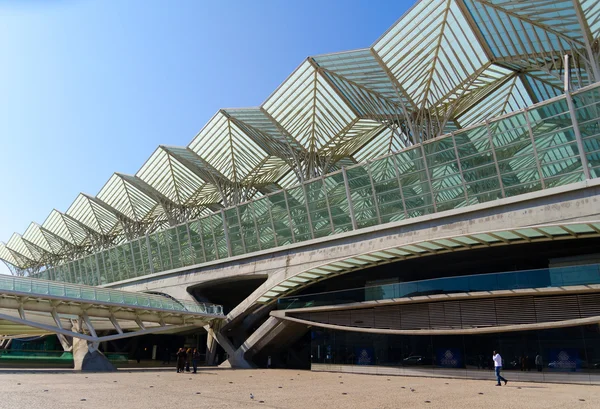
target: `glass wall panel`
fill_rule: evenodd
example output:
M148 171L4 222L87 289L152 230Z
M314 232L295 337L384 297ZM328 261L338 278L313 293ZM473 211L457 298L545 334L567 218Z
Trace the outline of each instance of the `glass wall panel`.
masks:
M270 210L272 220L274 225L277 245L280 246L293 243L296 241L293 230L293 226L286 202L286 195L283 191L267 196L268 200L271 205Z
M251 203L250 206L253 218L253 223L256 227L256 232L259 241L257 248L260 249L266 249L278 246L274 225L275 223L271 216L271 207L272 205L269 197L263 197Z
M244 244L245 253L257 251L261 249L258 237L258 225L255 218L253 206L249 203L237 206L241 223L241 231Z
M539 171L533 152L527 120L523 112L518 114L490 123L489 128L502 179L505 195L509 197L542 189Z
M178 238L176 227L172 227L162 232L162 236L164 241L165 247L167 247L170 254L170 263L171 268L178 268L182 267L181 256L181 247Z
M486 125L458 132L454 136L464 180L467 187L467 193L470 204L482 203L502 198L502 188L500 184L500 180L490 145L490 139Z
M346 172L351 196L352 204L357 225L358 228L362 228L372 226L379 223L378 213L375 201L374 191L368 169L368 164L348 168Z
M148 242L150 247L151 259L152 265L155 272L164 271L162 261L159 242L155 233L153 233L148 235Z
M288 207L292 221L295 242L299 242L308 240L312 238L312 227L309 223L309 221L306 204L306 196L302 185L297 187L286 190L286 195Z
M206 257L205 251L212 249L214 255L214 243L212 243L212 246L209 246L210 243L206 243L206 246L203 242L203 237L201 224L201 220L192 221L188 223L191 244L194 252L194 259L196 263L202 263L208 261Z
M133 261L134 267L133 276L138 277L149 273L144 269L144 265L142 255L142 250L140 246L140 243L142 240L136 240L131 242L131 246L133 255ZM143 240L145 243L145 238Z
M463 180L460 173L456 156L453 138L447 137L422 145L426 156L428 169L436 202L436 210L441 211L448 210L466 205L466 198L464 188Z
M143 271L147 274L155 272L151 266L151 262L147 238L144 235L138 242L140 249L140 256L142 264Z
M173 269L173 261L171 255L170 236L164 231L156 231L154 235L158 244L160 257L163 271Z
M352 224L349 207L343 175L340 171L339 172L326 176L323 180L327 193L327 199L329 206L335 234L350 231L352 230Z
M380 217L382 223L386 223L399 220L406 218L404 203L399 183L399 174L397 170L395 161L392 155L369 163L375 190L375 195Z
M592 177L600 177L600 89L596 88L583 92L577 93L573 95L573 101L575 108L576 116L586 155L590 171Z
M224 230L223 219L220 214L213 214L203 219L206 223L202 224L206 235L212 235L215 243L216 249L217 258L221 259L228 257L228 252L227 243Z
M245 250L243 240L238 211L238 207L234 207L224 211L228 235L231 246L232 251L232 255L237 255L244 254Z
M192 249L191 244L190 238L188 232L187 225L183 224L185 225L180 225L173 229L176 231L180 249L180 257L182 266L189 266L195 264L195 254Z
M324 184L322 179L317 179L317 180L305 183L305 188L311 224L312 224L314 236L315 238L322 237L332 234L332 228L327 197L325 191Z
M418 147L401 152L394 155L400 176L400 184L402 188L402 194L404 198L407 212L409 217L416 217L435 212L434 210L432 195L421 151Z

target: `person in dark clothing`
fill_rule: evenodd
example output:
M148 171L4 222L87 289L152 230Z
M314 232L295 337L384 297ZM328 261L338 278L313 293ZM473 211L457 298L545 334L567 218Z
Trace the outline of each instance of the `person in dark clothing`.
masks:
M185 368L186 356L186 352L184 348L180 348L176 355L177 357L177 373L184 373Z
M142 353L141 348L137 347L134 355L136 360L139 365L140 362Z
M185 371L190 372L190 366L192 358L192 349L190 348L188 348L186 352Z
M193 373L197 373L197 368L200 357L200 354L196 347L195 349L194 347L192 354L192 359Z
M169 348L167 346L164 351L163 360L162 364L170 364L171 359L170 352Z

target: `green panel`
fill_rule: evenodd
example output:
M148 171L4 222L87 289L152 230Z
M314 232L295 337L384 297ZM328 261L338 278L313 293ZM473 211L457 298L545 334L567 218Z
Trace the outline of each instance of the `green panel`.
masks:
M181 252L180 256L182 266L189 266L195 264L194 252L191 246L190 236L188 233L187 225L186 224L180 225L175 228L180 246Z
M154 233L159 247L160 256L162 267L162 271L173 269L173 260L171 255L170 236L166 231L159 231Z
M250 253L261 249L260 243L258 238L259 236L258 225L255 219L254 208L251 204L248 203L238 206L241 223L241 230L246 253Z
M546 188L554 187L582 180L583 176L583 169L572 123L567 104L563 99L529 111L532 125L532 131L542 174Z
M253 220L256 224L258 237L260 239L259 248L264 249L272 248L277 246L276 237L274 227L274 223L272 219L270 210L272 206L269 197L263 197L251 202L250 206L249 206L253 216Z
M244 246L237 206L224 211L228 235L232 250L232 255L234 256L243 254L246 252Z
M490 130L506 196L509 197L542 189L539 171L535 158L527 121L524 112L490 123Z
M372 226L379 223L373 188L367 167L369 165L359 165L351 167L346 170L352 204L357 225L358 228L362 228Z
M329 205L334 228L336 234L353 230L352 229L352 221L350 217L350 213L343 175L341 171L327 176L323 179L327 192L327 198Z
M97 258L98 272L99 280L100 284L105 284L108 282L107 279L106 267L102 258L103 252L97 252L99 253L95 253Z
M295 242L295 236L293 236L293 224L289 215L284 193L282 192L272 194L267 197L271 205L270 211L275 229L275 237L277 245L280 246L293 243Z
M202 263L207 261L205 253L206 247L209 243L205 244L203 242L202 226L200 220L196 220L188 223L189 230L191 243L194 253L195 263ZM211 238L212 247L208 248L212 250L214 255L214 244Z
M65 274L65 269L66 265L64 263L63 265L59 265L53 268L51 268L47 269L48 273L52 278L54 281L68 282L68 280Z
M299 242L308 240L312 238L311 231L311 226L309 225L306 204L306 199L302 185L298 187L287 189L287 202L291 218L295 240L295 242Z
M399 183L399 175L396 168L396 164L395 159L391 156L370 162L371 174L375 190L375 194L381 222L385 223L404 219L406 217L402 194Z
M487 127L484 125L455 133L454 137L463 174L467 190L468 203L473 204L482 203L498 199L502 197L499 175L496 166L494 162L493 153L490 147L490 140Z
M129 246L124 246L124 255L127 267L127 278L133 278L137 276L136 266L135 261L134 248L133 246L134 242L131 242Z
M203 220L207 222L203 226L206 235L213 235L216 248L216 252L217 258L222 259L228 257L228 253L227 244L224 231L223 219L220 213L211 215Z
M122 246L115 246L112 251L113 259L112 257L113 267L113 281L118 281L123 280L127 278L126 268L127 268L124 255Z
M428 168L435 199L437 211L443 211L466 205L466 200L463 182L459 169L453 139L449 136L423 145L427 161Z
M84 257L83 262L83 268L85 272L85 284L94 286L99 284L98 281L97 270L95 260L95 255Z
M147 235L150 248L151 259L152 267L154 272L158 272L163 271L162 263L160 255L160 248L159 243L157 237L155 233Z
M579 93L573 95L573 101L576 108L576 116L590 171L592 177L600 177L600 87L594 89Z
M416 217L434 212L434 208L432 202L432 196L423 159L420 149L417 147L397 153L393 156L397 164L402 191L405 202L407 212L409 217Z
M213 227L211 221L214 216L209 216L198 221L202 237L205 254L206 261L212 261L218 259L219 255L216 241L215 240L216 235L214 234Z
M305 183L305 188L310 217L315 238L327 236L332 234L332 228L328 203L322 178L310 182Z
M143 241L145 245L145 238L139 239L132 242L132 249L134 265L134 276L137 277L145 275L151 273L147 270L145 270L144 265L143 254L141 246L140 246Z
M147 241L145 236L139 240L140 254L141 261L142 265L142 268L145 273L145 274L149 274L153 272L153 270L151 267L149 254L148 241Z
M172 263L171 266L172 269L183 267L182 258L181 252L182 254L181 246L179 242L178 237L177 227L172 227L162 232L165 242L169 249Z

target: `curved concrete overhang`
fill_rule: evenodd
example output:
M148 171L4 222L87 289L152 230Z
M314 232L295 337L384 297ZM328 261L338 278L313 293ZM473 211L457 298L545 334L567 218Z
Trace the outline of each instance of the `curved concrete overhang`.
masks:
M600 316L539 323L491 326L454 329L419 329L411 330L376 328L369 328L350 326L344 326L313 321L290 316L290 314L299 313L324 312L367 308L375 306L381 306L403 304L435 302L445 300L459 300L489 298L495 298L513 296L573 294L596 293L600 292L600 284L587 285L508 290L488 291L446 294L412 297L337 305L272 311L270 315L279 319L298 323L304 325L343 331L398 335L451 335L482 334L560 328L600 323Z
M600 221L586 221L584 222L535 225L508 229L488 231L461 235L448 236L441 238L415 242L368 252L355 256L337 259L286 277L266 290L255 302L269 304L281 297L297 291L317 282L336 276L380 265L414 258L475 249L548 241L600 237Z
M465 329L431 330L402 330L380 329L341 326L304 320L285 316L287 317L280 317L281 319L294 322L305 325L343 331L396 335L463 335L486 334L503 332L512 332L570 327L600 323L600 316L579 319L533 324L523 324Z

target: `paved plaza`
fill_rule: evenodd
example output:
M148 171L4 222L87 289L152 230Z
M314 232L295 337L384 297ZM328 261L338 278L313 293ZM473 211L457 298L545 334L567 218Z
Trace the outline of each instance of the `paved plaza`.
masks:
M69 371L0 371L0 408L14 409L27 408L121 408L136 409L181 407L208 408L357 408L365 409L408 408L594 408L600 399L600 386L509 382L507 386L495 387L491 371L489 381L466 380L328 373L292 370L224 370L204 367L198 374L178 374L173 371L159 370L122 370L116 373L76 373Z

